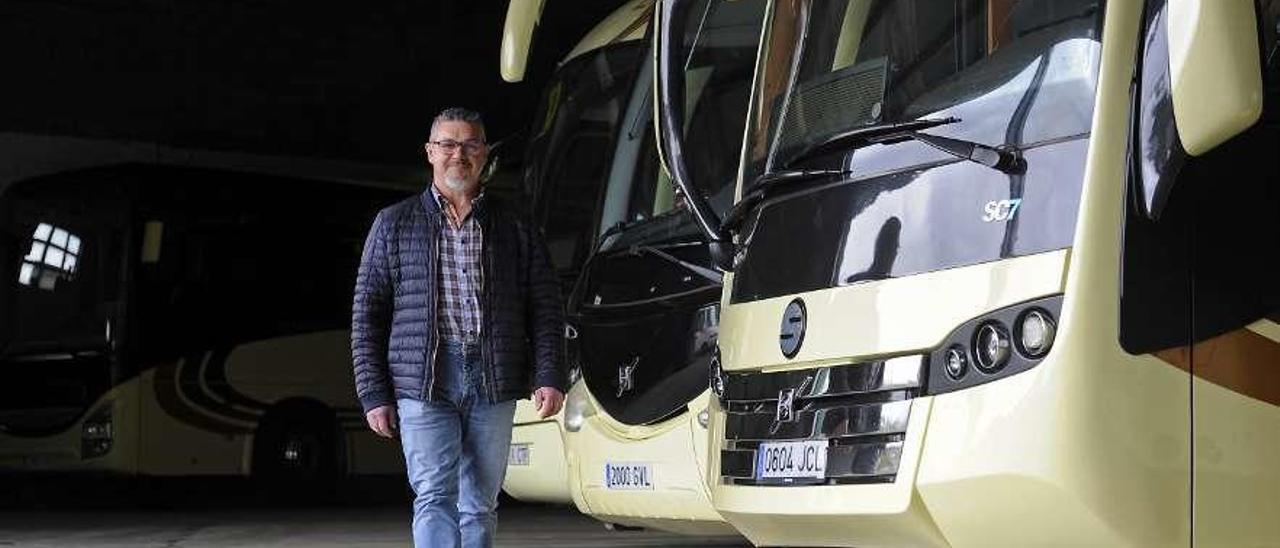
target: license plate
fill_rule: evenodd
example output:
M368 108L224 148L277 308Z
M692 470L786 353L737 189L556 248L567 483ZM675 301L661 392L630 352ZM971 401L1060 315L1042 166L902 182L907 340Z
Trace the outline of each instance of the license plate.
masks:
M605 463L604 482L607 489L614 490L653 490L653 469L649 463Z
M762 442L757 450L755 472L756 479L765 479L824 478L827 453L827 443L824 439L815 441Z
M511 444L509 447L508 466L527 466L530 462L530 444L524 443L519 444Z

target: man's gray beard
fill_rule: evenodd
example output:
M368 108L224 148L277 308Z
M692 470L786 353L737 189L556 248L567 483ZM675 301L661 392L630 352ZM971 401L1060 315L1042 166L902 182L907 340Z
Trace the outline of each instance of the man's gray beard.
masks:
M470 186L467 180L465 179L453 176L445 176L444 181L445 185L449 188L456 191L461 191L465 190Z

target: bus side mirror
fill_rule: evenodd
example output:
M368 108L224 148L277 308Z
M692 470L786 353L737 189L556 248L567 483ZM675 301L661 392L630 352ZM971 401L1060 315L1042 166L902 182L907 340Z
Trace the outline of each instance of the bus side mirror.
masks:
M522 81L525 74L533 35L540 18L545 0L510 0L504 26L500 52L500 73L505 81L513 83Z
M1259 120L1263 106L1263 90L1261 62L1254 0L1168 0L1169 15L1167 33L1173 106L1178 134L1184 150L1192 156L1201 155L1251 126Z

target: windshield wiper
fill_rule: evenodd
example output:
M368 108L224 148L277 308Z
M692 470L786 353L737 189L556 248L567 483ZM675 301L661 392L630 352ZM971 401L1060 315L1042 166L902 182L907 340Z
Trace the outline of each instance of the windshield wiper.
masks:
M627 227L634 223L634 221L629 222L625 220L620 220L606 228L598 237L595 242L595 248L593 254L599 251L610 237L620 234Z
M695 273L720 285L723 280L721 273L680 259L650 245L635 244L629 247L625 248L625 252L635 255L646 253L652 254ZM587 260L588 264L593 261L596 256L603 253L602 249L605 243L612 237L622 233L627 229L650 219L640 219L628 221L620 221L612 225L603 232L597 240L596 247ZM587 270L588 265L584 266L583 271Z
M922 133L920 131L938 126L959 123L961 119L953 117L880 124L859 128L836 135L803 150L788 161L786 165L793 165L803 160L841 148L856 148L877 143L888 144L910 139L918 141L960 159L977 163L1008 174L1020 174L1025 172L1025 162L1015 150L1003 147L994 147L971 141Z
M930 118L865 126L838 134L806 148L786 162L785 166L789 167L807 159L842 148L849 149L880 143L888 144L908 140L916 140L958 158L990 167L1009 174L1017 174L1025 171L1025 162L1015 150L993 147L965 140L920 133L924 129L962 122L958 117ZM774 194L774 189L833 176L846 175L850 171L845 169L797 170L786 169L764 173L753 182L748 193L729 211L721 225L722 230L736 231L750 211L764 199Z
M775 189L847 174L848 170L838 169L826 169L824 170L789 170L769 172L757 178L751 186L751 190L740 199L730 210L721 223L721 229L730 232L736 231L750 211L767 197L773 195Z
M786 162L785 167L789 167L802 161L838 148L856 148L887 140L892 140L905 133L958 122L958 118L951 117L939 119L925 119L865 126L838 134L806 148ZM773 195L774 189L829 177L849 174L846 169L801 170L783 169L766 172L752 182L747 193L732 208L721 223L721 229L730 232L736 231L750 211L767 197Z
M600 234L595 241L589 256L593 256L602 252L610 239L623 233L635 226L639 225L651 220L653 218L640 218L642 219L620 220L611 225Z
M916 140L955 157L983 165L1010 175L1016 175L1025 173L1026 163L1017 150L1009 147L993 147L976 142L915 132L909 132L903 136Z
M683 260L655 247L647 245L634 245L627 249L629 253L637 256L643 253L651 254L660 258L666 261L684 268L689 271L709 280L717 284L723 284L723 274L715 270L711 269Z
M789 167L807 159L841 148L853 148L881 142L895 142L907 133L960 122L959 118L949 117L947 118L930 118L901 122L892 122L865 126L834 135L822 141L805 148L786 162L785 167Z

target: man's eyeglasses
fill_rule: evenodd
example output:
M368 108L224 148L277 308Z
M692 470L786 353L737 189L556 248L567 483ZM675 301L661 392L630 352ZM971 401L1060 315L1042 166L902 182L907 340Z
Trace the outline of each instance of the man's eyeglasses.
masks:
M459 141L446 139L437 141L428 141L428 143L435 146L441 151L446 154L451 154L461 148L466 155L474 155L485 149L486 143L477 140Z

